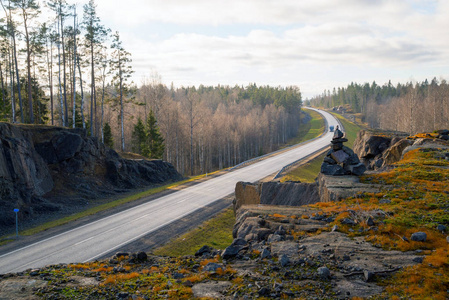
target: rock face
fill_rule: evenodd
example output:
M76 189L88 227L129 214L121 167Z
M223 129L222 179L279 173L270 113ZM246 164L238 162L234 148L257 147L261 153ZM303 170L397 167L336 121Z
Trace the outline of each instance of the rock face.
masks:
M96 138L87 137L86 131L82 129L69 129L47 126L12 125L5 123L0 123L0 227L9 226L15 222L15 216L12 212L14 208L20 208L19 217L23 220L34 217L43 212L63 210L67 206L78 203L85 203L89 199L101 197L130 189L183 178L169 163L159 160L129 160L121 158L114 150L107 148Z
M361 163L357 155L349 148L343 145L343 143L348 141L344 136L337 126L332 141L332 148L327 154L321 167L321 173L328 175L338 176L345 175L354 175L359 176L363 174L366 169L365 165Z
M252 184L254 183L242 182L238 182L236 185L235 191L234 212L243 205L260 204L276 205L299 206L315 203L320 201L317 184L315 183L310 184L308 183L288 182L284 183L274 182L267 182Z
M423 134L417 135L425 137L408 137L408 134L399 132L378 132L367 130L360 130L354 143L354 151L369 170L376 170L395 163L401 159L406 152L419 148L431 148L436 147L449 149L449 138L447 134L448 130L440 130L434 134Z
M317 178L317 182L319 191L320 201L323 202L332 202L339 201L346 198L350 197L354 197L360 193L376 193L380 191L381 187L380 185L360 183L358 176L349 175L339 176L333 176L327 175L320 173Z

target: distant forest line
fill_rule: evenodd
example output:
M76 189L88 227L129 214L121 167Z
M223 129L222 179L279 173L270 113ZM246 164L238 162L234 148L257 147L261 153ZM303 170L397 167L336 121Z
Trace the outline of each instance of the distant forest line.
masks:
M375 82L362 84L352 83L345 88L335 88L331 91L327 90L320 95L312 98L306 103L318 107L331 108L341 106L345 107L355 114L360 114L362 121L366 122L371 128L377 128L385 130L392 130L406 132L413 134L421 132L430 132L436 130L449 128L449 85L447 81L443 79L440 81L434 78L430 82L426 79L425 81L416 83L408 82L404 84L398 83L396 86L392 85L391 81L381 86Z

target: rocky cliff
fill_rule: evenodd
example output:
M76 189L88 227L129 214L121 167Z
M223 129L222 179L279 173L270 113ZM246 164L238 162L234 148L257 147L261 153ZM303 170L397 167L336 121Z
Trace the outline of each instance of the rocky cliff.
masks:
M23 220L34 218L43 213L67 210L68 206L85 205L89 200L136 188L171 181L179 180L182 176L177 172L171 164L160 160L130 160L121 158L115 151L106 147L96 138L88 137L84 129L71 129L47 126L13 125L6 123L0 123L0 229L14 224L14 208L20 208L19 217Z

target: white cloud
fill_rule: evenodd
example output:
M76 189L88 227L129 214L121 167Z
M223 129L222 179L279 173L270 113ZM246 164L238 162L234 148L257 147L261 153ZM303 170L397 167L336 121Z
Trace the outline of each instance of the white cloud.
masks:
M412 77L448 75L449 61L449 40L446 36L449 25L449 1L423 0L392 1L388 0L322 0L308 1L286 0L232 0L228 1L214 0L97 0L100 18L110 27L121 32L125 47L133 54L133 64L137 76L156 70L161 74L164 80L181 85L206 83L215 84L222 83L229 84L253 82L302 85L312 93L316 93L315 89L323 84L367 80L386 81L390 78L401 78L405 81ZM216 34L206 30L207 26L218 29ZM169 33L157 31L165 26L170 28ZM226 31L228 26L233 26L233 31ZM246 30L238 31L239 25Z

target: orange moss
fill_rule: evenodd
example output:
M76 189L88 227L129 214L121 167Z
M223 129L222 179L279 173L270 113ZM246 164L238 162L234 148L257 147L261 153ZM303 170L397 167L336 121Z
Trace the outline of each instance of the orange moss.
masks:
M100 267L102 268L93 269L92 272L109 272L113 270L113 267Z
M219 257L218 255L216 256L212 259L206 259L200 262L200 265L204 267L206 265L209 263L218 263L219 261Z
M272 217L277 218L287 218L287 216L275 213L275 214L272 215Z
M131 272L133 273L119 274L109 275L105 280L103 283L103 285L110 284L116 284L117 282L129 280L140 276L140 274L136 272Z
M194 275L187 277L184 278L184 281L191 281L189 282L193 283L199 282L206 278L206 275L204 274L194 274Z
M243 278L239 277L234 278L232 279L232 283L238 285L238 284L242 284L244 282Z
M75 265L70 265L71 268L78 269L89 269L90 267L89 265L83 264L73 264Z
M441 267L445 265L449 265L449 249L440 248L435 250L435 252L430 255L425 257L425 263L431 264L432 266L437 267Z

